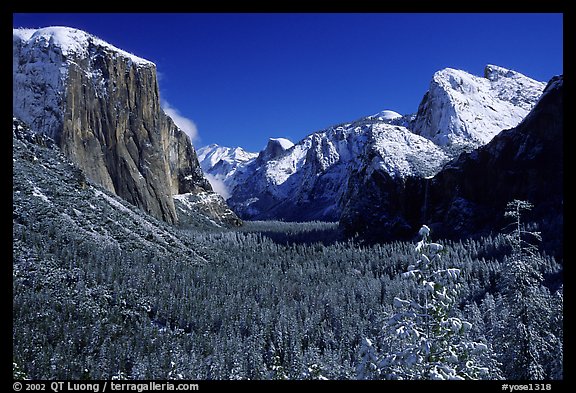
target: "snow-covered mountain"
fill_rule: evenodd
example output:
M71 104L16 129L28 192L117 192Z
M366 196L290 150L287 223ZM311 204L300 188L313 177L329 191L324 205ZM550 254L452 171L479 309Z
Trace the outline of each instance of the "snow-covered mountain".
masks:
M258 154L245 152L240 148L232 149L214 145L201 149L199 158L204 172L213 176L226 188L229 203L238 214L247 219L324 220L338 220L351 195L358 193L353 188L378 172L388 179L405 179L411 177L430 177L437 173L445 163L464 151L486 144L500 131L516 126L536 103L545 85L516 72L488 64L483 78L449 68L434 73L430 88L415 114L403 115L391 110L385 110L350 123L338 125L312 134L295 144L282 138L271 138L265 149Z
M89 179L154 216L170 223L178 223L183 209L181 203L177 209L172 195L186 195L197 203L196 194L212 192L211 186L205 178L199 165L195 150L186 134L164 112L160 104L158 82L155 64L115 47L84 31L67 27L48 27L39 29L13 29L13 115L29 126L32 131L51 137L66 156L83 171ZM221 201L221 206L211 206L205 211L224 211L226 205ZM216 203L217 198L199 198L203 202Z
M350 235L358 234L368 240L382 241L388 239L411 239L424 222L430 225L436 237L459 238L499 232L510 223L509 218L504 216L507 203L515 199L530 201L535 208L524 217L531 222L537 223L542 235L542 246L553 255L562 256L563 200L563 75L551 79L538 102L518 126L502 131L487 144L471 151L463 153L448 163L433 178L409 178L402 182L395 181L381 172L369 176L353 176L349 181L352 192L340 220L341 227Z
M225 197L230 196L226 189L231 189L235 184L235 174L237 169L245 165L258 157L258 153L248 152L239 147L234 148L224 147L214 144L198 148L198 157L202 170L214 189Z
M296 144L282 138L270 139L265 149L258 154L242 155L247 161L234 161L231 154L217 155L226 152L232 152L236 150L211 146L200 150L199 156L205 172L223 181L230 195L228 202L233 209L245 218L300 220L318 219L327 220L338 220L348 190L346 185L351 173L363 168L368 175L375 171L385 171L395 177L418 176L429 176L449 159L442 149L430 141L409 131L406 127L389 124L390 119L376 116L361 119L355 122L339 125L310 135ZM224 171L228 167L234 169L229 172Z
M221 165L220 161L232 165L236 167L257 157L259 153L248 152L239 147L233 148L223 147L213 144L198 149L198 158L204 168L212 168L219 164ZM232 170L233 168L228 169Z
M519 124L532 108L542 93L546 83L536 81L517 72L493 65L486 65L483 77L472 75L464 71L448 68L435 72L429 88L420 105L412 129L416 133L425 137L440 145L460 145L477 147L487 143L502 130L512 128Z

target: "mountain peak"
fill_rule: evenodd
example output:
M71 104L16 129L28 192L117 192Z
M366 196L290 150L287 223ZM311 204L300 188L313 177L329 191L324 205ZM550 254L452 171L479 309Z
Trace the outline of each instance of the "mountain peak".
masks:
M142 66L155 64L116 47L93 35L81 30L69 27L57 26L51 26L37 29L31 29L25 28L13 29L13 40L19 39L22 43L27 44L35 45L46 48L51 46L59 48L64 56L69 56L73 54L77 54L81 57L86 57L91 45L106 48L123 56L130 59L134 63Z
M289 140L285 138L269 138L268 145L269 146L276 146L276 145L280 146L283 150L287 150L293 146L294 146L294 143Z
M427 138L440 145L470 146L474 147L487 143L502 130L515 127L528 113L536 103L546 85L520 73L495 65L486 65L483 78L464 71L451 68L446 68L436 72L420 105L413 128L414 132Z
M386 121L387 120L392 120L397 119L402 117L402 115L397 112L390 110L384 110L380 112L373 116L374 117L378 119Z
M259 160L271 160L275 159L279 157L286 151L293 147L294 143L289 140L285 138L269 138L267 145L265 149L261 151L258 157Z
M256 158L259 154L245 151L242 147L226 147L216 144L212 144L198 149L197 154L198 154L198 158L205 172L207 168L211 168L222 162L226 163L228 165L235 165L239 163L243 163L248 162Z

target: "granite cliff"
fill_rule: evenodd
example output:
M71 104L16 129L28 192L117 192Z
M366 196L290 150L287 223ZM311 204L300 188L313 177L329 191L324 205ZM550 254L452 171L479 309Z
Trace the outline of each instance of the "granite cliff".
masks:
M156 68L155 64L119 49L85 32L65 27L50 27L37 30L13 29L13 115L28 124L33 131L53 138L63 153L93 181L152 215L169 223L175 223L179 221L173 198L177 194L211 193L212 189L201 170L195 150L186 134L177 127L161 108Z

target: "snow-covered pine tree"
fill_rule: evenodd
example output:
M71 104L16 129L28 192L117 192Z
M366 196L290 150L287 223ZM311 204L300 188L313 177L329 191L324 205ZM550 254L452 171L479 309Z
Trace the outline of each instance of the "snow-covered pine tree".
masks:
M360 345L359 352L359 362L356 369L356 378L362 380L381 379L381 371L379 368L379 355L371 340L367 338L363 338Z
M554 296L554 304L556 308L555 324L558 327L556 335L556 350L555 348L551 368L550 379L561 380L563 379L563 284L556 292Z
M529 210L533 207L528 201L514 200L508 203L505 216L513 218L512 231L505 236L512 248L512 254L505 260L500 282L503 297L499 305L499 314L507 316L496 335L502 354L505 376L510 379L531 380L550 379L554 375L562 374L555 359L562 356L562 301L561 296L553 297L543 284L544 278L542 272L545 261L534 244L541 240L540 233L528 230L522 221L522 213ZM552 364L556 365L554 371L550 370Z
M456 310L460 270L453 268L443 268L440 263L443 246L429 241L430 229L424 225L419 232L421 238L416 247L419 258L414 265L410 265L407 272L402 273L402 277L412 280L416 284L415 297L407 300L396 297L393 306L397 311L391 315L385 327L377 350L371 340L363 339L360 351L361 360L357 369L357 378L365 379L500 379L500 372L488 343L470 341L467 337L472 325L458 317Z

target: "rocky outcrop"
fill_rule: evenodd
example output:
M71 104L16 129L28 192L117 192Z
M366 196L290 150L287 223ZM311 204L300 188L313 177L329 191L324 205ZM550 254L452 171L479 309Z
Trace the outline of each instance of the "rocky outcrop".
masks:
M178 217L178 222L180 226L187 228L197 227L201 228L218 227L239 227L244 223L238 217L227 205L224 199L220 194L213 192L195 192L175 195L174 200Z
M279 158L289 149L295 144L287 139L283 138L269 138L267 145L264 150L260 152L257 158L258 162L264 163L270 160L275 160Z
M37 247L31 247L30 241L44 245L54 241L55 236L60 238L63 243L53 244L52 247L68 246L72 244L85 250L96 250L108 261L108 255L104 250L122 250L128 254L137 251L145 255L154 255L154 260L164 259L171 262L176 258L184 259L190 264L207 262L197 253L193 244L170 225L151 216L124 200L108 192L85 177L84 172L68 160L50 137L31 131L26 124L13 118L12 149L13 172L12 185L12 221L14 234L26 234L13 242L13 254L22 262L27 260L36 267L38 262L53 260L53 254ZM209 230L218 227L204 219L202 228ZM80 265L84 263L84 252L78 259ZM36 257L30 258L32 253L37 253Z
M69 67L64 102L64 123L58 141L63 152L82 168L91 179L151 214L168 222L176 222L176 216L171 196L179 191L188 192L196 185L183 179L194 174L190 164L196 157L193 149L188 141L189 149L183 141L186 137L163 112L160 108L155 68L151 66L137 67L127 59L112 61L110 56L104 54L91 58L78 59ZM85 70L90 70L99 75L96 82ZM199 183L199 187L206 187L206 183Z
M542 232L544 248L558 256L562 256L563 200L563 76L552 78L538 103L525 119L515 128L501 132L489 143L469 153L462 153L459 157L445 165L439 173L430 178L416 178L394 179L381 172L374 172L368 177L357 174L349 185L352 196L342 216L341 224L349 234L359 234L371 240L380 241L389 239L408 238L414 235L423 223L429 224L437 237L458 238L474 235L500 232L507 224L504 215L506 204L513 199L528 200L536 207L525 219L538 224Z
M514 127L521 122L532 108L540 96L546 84L527 77L518 72L493 65L486 65L483 78L459 70L448 68L439 71L434 74L428 91L420 103L412 128L414 132L427 138L440 146L450 146L477 147L487 143L502 130Z
M170 223L178 222L172 195L178 194L213 191L200 168L195 150L189 139L163 111L160 105L156 68L154 64L118 49L82 31L61 27L36 30L14 30L13 50L14 114L29 124L34 131L52 136L67 157L86 173L90 179L154 216Z
M237 214L244 219L280 219L288 221L338 221L352 189L347 187L351 176L362 168L363 176L380 170L392 177L427 176L438 171L449 158L442 149L427 139L413 133L404 126L392 123L399 117L388 114L362 118L354 122L338 125L312 134L295 144L280 138L271 139L264 150L256 157L241 161L226 153L234 149L215 146L204 149L201 154L205 171L223 181L231 196L226 200Z

